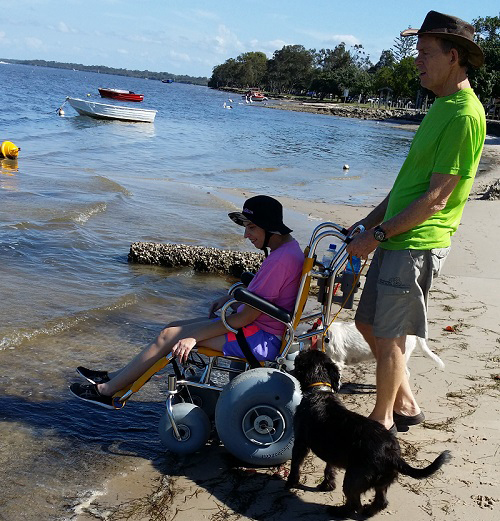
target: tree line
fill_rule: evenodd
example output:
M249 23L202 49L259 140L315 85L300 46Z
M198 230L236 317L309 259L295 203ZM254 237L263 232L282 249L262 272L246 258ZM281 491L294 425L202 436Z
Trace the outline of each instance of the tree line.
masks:
M363 45L355 45L349 48L342 42L333 49L307 49L301 45L285 45L281 50L276 50L270 59L262 52L247 52L214 67L208 86L214 88L258 88L272 94L310 95L321 99L333 97L342 98L348 91L348 96L361 100L381 94L395 100L415 100L422 91L414 61L416 37L404 37L398 36L390 49L382 51L379 59L374 65L365 53ZM500 97L500 16L474 19L476 42L481 46L485 55L485 64L479 70L469 70L469 77L479 98L485 103L492 98ZM425 94L433 95L428 90Z
M194 77L187 75L177 75L166 72L155 72L147 70L132 70L102 66L91 65L89 66L81 64L39 60L24 60L2 59L8 63L56 68L83 71L89 72L109 74L122 76L156 80L172 79L176 82L181 83L186 83L206 86L208 82L208 77Z

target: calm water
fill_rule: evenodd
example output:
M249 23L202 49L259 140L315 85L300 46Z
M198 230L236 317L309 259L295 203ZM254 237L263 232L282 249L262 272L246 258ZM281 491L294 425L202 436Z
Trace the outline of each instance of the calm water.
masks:
M114 369L147 343L169 319L205 314L207 303L228 287L228 279L126 263L130 244L136 240L185 243L226 248L247 248L238 229L225 215L242 202L221 195L220 188L236 187L277 196L286 195L302 199L361 204L374 201L389 188L407 151L413 133L378 123L275 110L241 103L239 98L200 87L72 71L0 64L0 141L10 140L22 148L18 162L2 160L0 174L0 362L0 466L2 473L0 520L71 519L75 503L90 490L100 488L105 478L144 458L162 458L156 431L162 404L164 379L153 379L121 413L96 410L70 397L67 389L79 364ZM98 86L129 89L144 94L146 100L140 106L159 110L154 125L104 122L77 115L67 103L64 118L55 113L67 95L98 100ZM287 213L298 239L304 241L313 226ZM223 109L224 101L233 105L232 111ZM341 169L345 162L351 166L347 174Z

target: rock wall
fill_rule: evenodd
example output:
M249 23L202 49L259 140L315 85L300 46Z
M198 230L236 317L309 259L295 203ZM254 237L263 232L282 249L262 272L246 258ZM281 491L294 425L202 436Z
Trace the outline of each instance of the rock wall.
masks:
M157 265L168 267L190 267L197 271L232 275L239 278L244 271L256 272L264 259L264 255L259 253L224 250L211 247L194 246L179 244L166 244L142 242L136 242L131 245L128 257L129 262Z
M401 119L418 122L422 120L425 114L411 109L375 107L371 108L367 107L361 107L354 105L345 105L326 103L304 103L288 102L277 104L267 104L268 108L306 112L310 112L320 114L327 114L342 117L348 117L360 119L387 120L385 119Z

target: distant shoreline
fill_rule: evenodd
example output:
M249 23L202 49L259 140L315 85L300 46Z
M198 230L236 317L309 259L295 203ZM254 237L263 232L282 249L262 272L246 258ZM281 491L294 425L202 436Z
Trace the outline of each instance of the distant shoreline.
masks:
M425 115L425 113L410 109L377 107L362 107L348 104L336 103L306 102L293 100L272 100L273 102L266 105L266 108L282 110L287 110L352 118L389 122L393 121L399 124L408 124L419 125ZM500 136L500 121L494 120L487 120L487 135Z
M398 124L412 124L418 126L426 114L420 110L392 107L382 104L374 104L368 107L350 103L334 102L328 102L310 99L293 99L275 96L270 93L265 93L268 97L268 102L254 102L255 105L261 105L267 108L279 110L285 110L317 114L387 122L394 122ZM500 120L487 120L487 135L500 136ZM221 89L215 89L224 92L242 94L242 89L219 88Z
M145 70L131 70L98 65L92 65L90 66L81 64L41 60L20 60L0 58L0 64L15 65L26 65L78 71L90 72L115 75L127 77L132 77L155 80L166 80L171 79L178 83L184 83L204 86L208 85L208 77L195 77L187 75L178 75L165 72L156 72Z

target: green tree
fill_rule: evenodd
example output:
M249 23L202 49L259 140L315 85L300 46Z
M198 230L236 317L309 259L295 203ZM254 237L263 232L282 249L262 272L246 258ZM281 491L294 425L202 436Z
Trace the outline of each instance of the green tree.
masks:
M353 64L357 66L361 70L367 70L373 66L369 58L366 54L362 45L360 44L356 44L352 46L349 52Z
M268 89L275 92L300 93L308 89L313 75L313 63L315 51L307 50L301 45L288 45L279 50L275 51L273 57L268 62L266 80L268 84Z
M310 85L310 89L318 94L321 100L327 95L341 96L343 92L342 84L346 82L348 78L348 72L340 73L338 72L345 68L349 68L353 63L353 59L350 52L346 48L343 41L333 49L321 49L314 53L314 57L315 71Z
M470 69L469 76L475 91L484 104L491 98L495 98L500 97L500 16L486 16L488 17L474 19L473 23L476 32L475 39L482 49L485 56L485 64L478 69Z
M353 60L350 52L346 48L344 42L340 42L333 50L329 49L322 49L315 53L315 63L318 69L325 71L332 71L351 64Z
M380 57L378 62L369 70L373 72L374 72L382 68L383 67L392 67L395 65L396 61L395 57L392 51L390 50L383 50Z
M240 64L239 74L240 74L239 80L240 86L257 87L259 88L265 76L267 69L267 58L264 52L247 52L238 56L237 60Z
M378 92L382 89L388 87L392 89L392 86L394 82L394 66L383 66L377 70L374 74L373 83L374 90Z
M337 96L342 96L345 89L349 89L350 95L365 94L371 90L371 76L365 72L372 66L369 59L366 55L362 45L354 45L350 50L346 49L345 43L343 41L333 49L322 49L315 53L314 60L316 67L315 74L310 86L310 89L318 93L322 100L328 93Z
M409 57L414 57L416 54L416 46L417 36L402 37L404 36L399 36L394 39L393 47L392 45L391 50L397 62Z
M233 58L230 58L223 63L213 68L212 75L208 83L209 87L217 88L222 87L232 87L239 86L241 73L241 63Z
M415 65L414 57L406 57L401 60L393 67L392 80L390 85L393 90L393 96L396 98L409 98L413 99L419 88L419 82L418 71Z
M339 95L339 88L331 72L325 71L317 71L314 77L311 82L310 86L310 90L316 93L322 101L327 95Z

